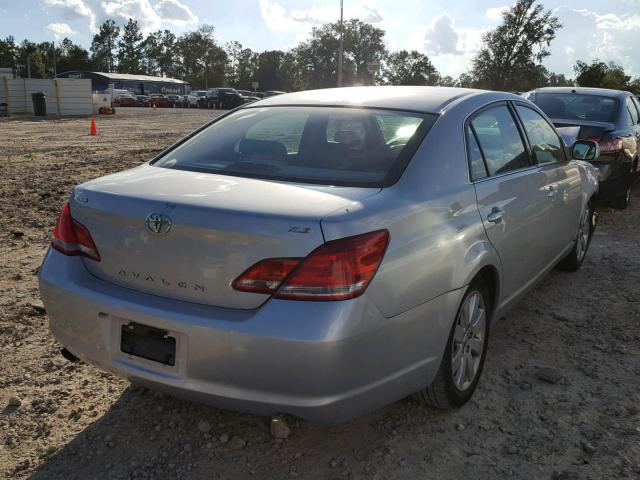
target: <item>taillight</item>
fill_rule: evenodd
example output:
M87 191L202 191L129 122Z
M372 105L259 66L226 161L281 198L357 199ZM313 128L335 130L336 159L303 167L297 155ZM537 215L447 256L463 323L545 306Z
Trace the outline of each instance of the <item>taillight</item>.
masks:
M600 154L607 154L619 152L623 150L623 140L620 138L615 138L605 139L599 140L598 137L590 137L586 140L596 141L599 146L599 150Z
M73 256L84 256L96 261L100 261L100 256L96 246L87 228L71 217L69 202L64 205L56 224L52 237L51 246L58 251L66 255Z
M300 262L302 258L275 258L260 261L248 269L232 283L234 289L247 292L272 294L278 289L283 281Z
M389 233L385 229L365 234L327 242L316 249L305 258L269 259L256 263L232 283L234 289L259 293L274 293L275 298L295 300L342 300L358 297L365 291L380 265L389 241Z

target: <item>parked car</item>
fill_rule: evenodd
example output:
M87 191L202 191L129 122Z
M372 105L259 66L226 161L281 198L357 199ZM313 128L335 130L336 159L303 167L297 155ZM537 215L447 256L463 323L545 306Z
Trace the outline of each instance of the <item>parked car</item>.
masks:
M150 96L150 103L153 107L154 104L157 108L171 107L173 106L172 102L164 95L160 94L153 94L151 95Z
M137 98L132 95L124 94L122 94L112 101L113 105L117 107L127 107L136 106Z
M200 99L202 98L206 98L207 92L204 90L199 90L195 91L191 91L188 96L189 100L189 106L192 107L200 107Z
M526 96L541 108L569 141L579 138L598 141L600 155L593 163L598 170L600 178L600 190L599 197L610 202L618 208L625 208L630 204L633 187L640 173L640 103L631 93L622 91L596 88L572 87L537 88Z
M256 95L254 94L256 93L246 90L237 90L237 93L241 95L243 100L243 103L249 103L260 100L261 98Z
M207 90L207 94L205 98L201 100L206 108L230 109L238 107L244 103L243 97L233 88L212 88Z
M182 98L180 95L176 94L167 94L166 96L171 105L172 106L181 107L182 105Z
M273 96L281 95L285 93L287 93L282 91L268 90L270 91L265 91L263 95L264 95L264 98L267 98Z
M586 161L596 156L596 142L577 140L569 151L550 122L534 104L509 93L434 87L359 87L292 93L246 105L186 137L147 164L76 186L56 225L51 246L40 270L40 291L54 334L69 356L77 356L144 385L224 407L265 414L287 412L318 422L337 423L416 392L417 399L440 408L458 408L471 398L484 365L490 324L556 265L571 272L581 267L596 223L591 201L597 190L597 171Z
M144 95L137 95L135 96L136 100L135 106L143 107L147 107L149 106L149 102L150 100L148 96Z

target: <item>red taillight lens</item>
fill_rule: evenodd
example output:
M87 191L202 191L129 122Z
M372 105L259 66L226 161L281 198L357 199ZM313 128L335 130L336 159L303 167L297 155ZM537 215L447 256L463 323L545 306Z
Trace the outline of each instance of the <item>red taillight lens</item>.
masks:
M63 208L55 227L52 238L51 246L63 254L71 256L84 256L96 261L100 261L100 256L97 249L87 228L72 218L70 211L70 207L67 202Z
M327 242L312 252L289 277L275 294L276 298L299 300L340 300L354 298L360 295L365 291L380 265L389 241L389 233L385 229L365 234Z
M259 293L275 293L275 298L297 300L343 300L357 297L365 291L380 265L389 241L389 233L385 229L365 234L327 242L316 249L304 259L295 258L273 259L264 260L255 264L233 282L233 288L238 290Z
M590 137L586 139L598 142L600 154L614 153L619 152L623 150L623 140L620 138L615 138L605 139L599 140L598 137Z
M247 292L272 294L278 289L283 281L300 262L302 258L276 258L263 260L255 264L238 277L232 284L234 289Z

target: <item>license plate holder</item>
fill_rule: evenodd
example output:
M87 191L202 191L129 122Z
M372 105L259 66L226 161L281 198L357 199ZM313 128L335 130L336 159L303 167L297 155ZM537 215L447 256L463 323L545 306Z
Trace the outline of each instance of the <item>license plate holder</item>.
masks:
M175 366L176 352L176 338L169 335L168 331L154 327L133 322L127 324L123 324L121 328L121 335L120 348L121 352L165 365L170 366Z

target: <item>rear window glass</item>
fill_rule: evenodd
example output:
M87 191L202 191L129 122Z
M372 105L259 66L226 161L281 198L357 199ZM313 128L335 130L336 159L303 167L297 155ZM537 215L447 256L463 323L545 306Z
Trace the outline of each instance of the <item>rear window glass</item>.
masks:
M616 98L603 96L566 93L536 93L531 99L548 117L557 119L578 120L583 120L605 122L615 122L618 110L618 102Z
M396 181L422 139L437 117L433 114L353 108L315 107L278 107L246 108L235 112L216 122L154 162L154 166L237 176L319 184L361 186L385 186Z

